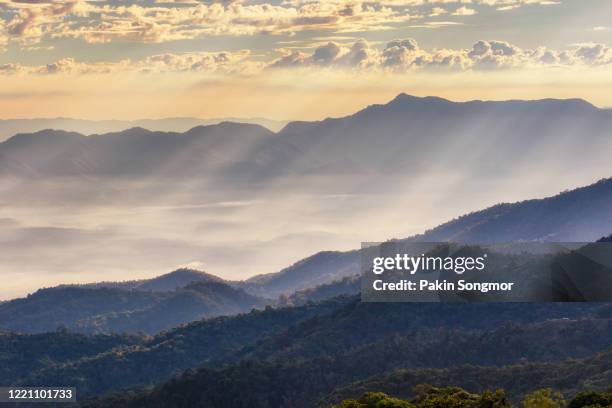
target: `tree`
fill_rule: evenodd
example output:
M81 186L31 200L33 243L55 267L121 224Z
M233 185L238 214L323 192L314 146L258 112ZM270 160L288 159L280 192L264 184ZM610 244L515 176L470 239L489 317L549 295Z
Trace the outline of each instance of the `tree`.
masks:
M544 389L540 389L526 395L523 400L522 403L523 408L563 408L566 406L566 402L563 396L560 392L556 391L556 392L549 388Z

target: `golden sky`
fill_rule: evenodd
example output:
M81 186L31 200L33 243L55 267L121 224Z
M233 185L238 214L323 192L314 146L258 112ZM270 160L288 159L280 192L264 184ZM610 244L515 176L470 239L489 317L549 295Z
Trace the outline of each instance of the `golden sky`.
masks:
M456 100L483 99L584 98L599 106L612 106L612 2L605 0L386 0L373 2L354 0L210 1L184 0L108 1L0 0L0 118L12 118L61 116L94 119L130 119L184 116L205 117L266 117L274 119L315 119L351 113L369 104L385 102L400 92L447 97Z

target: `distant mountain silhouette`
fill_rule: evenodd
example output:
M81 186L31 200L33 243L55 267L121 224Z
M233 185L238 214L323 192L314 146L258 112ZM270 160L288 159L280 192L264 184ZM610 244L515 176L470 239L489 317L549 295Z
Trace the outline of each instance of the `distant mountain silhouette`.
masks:
M0 304L0 331L12 331L30 333L37 333L54 330L59 327L65 327L74 331L89 333L105 332L156 333L192 321L207 317L236 314L264 306L268 301L249 294L240 289L232 287L219 278L202 272L183 269L154 279L121 283L102 283L74 286L63 286L39 290L25 298L17 299Z
M153 131L172 132L184 132L197 126L210 125L228 121L261 125L273 131L277 131L286 125L287 121L280 121L261 118L234 118L202 119L185 117L179 118L146 119L136 120L88 120L69 118L44 118L22 119L8 119L0 120L0 141L5 140L18 133L25 133L36 132L47 129L53 129L76 132L87 135L122 131L129 128L140 127Z
M32 135L19 134L0 145L0 174L23 176L141 176L206 177L211 180L231 180L264 181L281 177L328 176L333 184L333 176L392 175L408 179L412 176L442 169L481 180L518 170L549 171L570 162L578 171L603 170L609 161L607 154L611 146L612 111L599 109L582 100L490 101L453 102L435 97L419 98L402 94L385 105L373 105L350 116L314 122L291 122L276 134L260 126L227 122L214 125L196 127L184 133L153 132L137 127L122 131L79 138L74 134L45 130Z
M445 170L466 171L479 179L513 169L520 162L522 166L546 164L550 150L557 152L556 161L570 163L583 162L604 157L593 146L609 146L610 126L612 122L612 110L599 110L584 100L571 99L567 100L507 101L503 102L477 101L458 103L435 97L422 98L401 94L387 104L371 106L350 116L314 122L291 122L279 134L280 138L261 147L253 153L254 157L267 158L274 147L278 150L279 139L286 147L284 157L277 155L274 165L294 174L378 174L401 175L405 178L422 170L432 170L443 164ZM542 162L525 163L519 159L524 156L539 157Z
M71 132L46 130L30 134L18 134L0 144L0 174L25 177L74 176L86 175L127 177L146 176L195 176L223 171L225 167L236 164L233 160L245 154L252 145L274 136L272 132L258 125L225 122L215 125L195 127L184 133L154 132L141 128L133 128L120 132L86 136Z

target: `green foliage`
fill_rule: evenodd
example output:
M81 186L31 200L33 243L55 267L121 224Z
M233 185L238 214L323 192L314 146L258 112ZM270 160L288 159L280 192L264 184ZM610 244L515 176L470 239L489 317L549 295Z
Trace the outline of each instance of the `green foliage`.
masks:
M393 398L383 393L376 392L378 393L366 393L358 400L347 400L340 403L336 408L414 408L414 405L410 404L409 402L394 398Z
M302 305L311 302L317 302L337 296L344 295L354 295L359 293L361 289L361 279L359 275L351 276L329 283L328 283L311 288L298 291L289 296L280 296L278 303L280 305Z
M476 391L509 384L513 394L531 391L527 386L541 384L542 379L530 379L535 373L550 380L547 366L529 367L525 365L502 367L528 360L534 362L551 362L570 357L583 357L607 348L612 340L612 322L588 317L601 305L585 304L576 305L556 304L527 305L521 304L478 304L456 305L370 304L360 303L356 297L345 297L299 307L259 310L231 317L222 317L196 322L162 333L132 346L111 347L63 361L69 364L53 364L35 367L11 378L11 383L38 385L60 382L78 387L80 397L88 397L136 386L148 386L165 381L184 370L205 367L193 375L195 399L201 398L200 390L208 389L227 405L227 395L220 384L237 396L248 391L262 399L296 406L298 398L307 407L329 394L370 377L376 378L399 369L410 369L411 378L397 378L405 390L426 382L437 385L454 384ZM399 396L396 389L387 390L373 383L366 391L380 391ZM509 379L513 374L530 380L511 383ZM560 379L567 378L565 369L554 373ZM426 367L448 367L448 370L431 370ZM459 367L465 364L479 365L484 367ZM584 374L580 369L572 381ZM258 363L244 364L240 361L253 361ZM363 392L352 392L349 398Z
M315 305L278 309L254 310L249 313L230 317L220 317L191 323L149 338L139 344L129 347L110 347L99 349L87 358L76 358L68 364L53 364L40 369L26 371L12 377L10 384L44 385L54 383L70 384L78 388L81 398L129 387L148 385L167 380L178 373L191 368L196 368L210 361L212 366L218 366L220 362L230 362L240 350L254 346L259 341L268 336L286 331L288 327L315 316L321 316L334 311L344 306L348 300L337 299ZM21 341L26 336L18 336L17 341ZM0 343L0 357L3 351Z
M418 385L414 391L415 396L409 401L393 398L382 392L366 392L359 400L347 399L334 406L334 408L380 408L384 407L411 408L507 408L511 407L503 390L491 391L485 391L480 394L472 394L458 387L438 388L427 385ZM524 397L521 405L525 408L560 408L565 407L566 403L562 394L549 388L544 388L529 393ZM576 394L567 408L583 408L608 407L612 406L612 394L608 392L583 391Z
M579 393L572 399L568 405L568 408L573 408L608 407L612 406L612 392L608 391L604 392L584 391Z
M50 369L65 363L77 361L85 358L95 356L110 349L123 349L136 346L145 343L147 339L143 336L127 335L104 334L89 336L67 332L65 329L54 332L33 335L9 333L0 333L0 384L9 385L14 384L33 372Z
M540 389L526 395L523 400L522 403L523 408L563 408L566 406L566 402L563 396L560 392L556 392L549 388Z
M416 396L410 401L400 399L391 397L384 393L380 392L371 392L365 393L359 400L350 399L340 402L335 408L511 408L502 389L494 392L486 391L479 395L470 393L458 387L438 388L427 385L421 385L415 388L415 392Z

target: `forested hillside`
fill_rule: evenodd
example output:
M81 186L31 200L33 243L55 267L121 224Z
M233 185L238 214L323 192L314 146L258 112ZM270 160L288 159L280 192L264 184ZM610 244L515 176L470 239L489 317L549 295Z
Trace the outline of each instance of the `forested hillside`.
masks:
M441 387L458 386L476 392L505 388L510 396L520 396L547 386L568 394L588 389L606 390L612 380L612 352L608 352L580 360L572 359L554 363L522 363L506 366L489 367L466 365L440 369L433 368L402 370L343 387L339 386L341 376L359 378L359 372L350 373L333 360L321 360L321 364L306 368L298 362L275 367L269 363L247 362L221 370L202 369L197 372L187 372L180 377L150 391L132 395L123 394L87 403L91 407L182 407L197 406L230 408L245 407L272 407L289 406L297 408L329 407L347 399L359 398L364 392L380 391L402 398L413 398L413 388L421 384L430 384ZM446 408L446 405L433 405Z
M194 322L134 343L132 347L124 347L123 341L118 348L111 345L83 359L75 358L60 364L49 364L34 370L11 377L7 384L40 385L59 382L76 386L82 397L96 395L106 392L141 385L149 385L166 379L187 369L196 368L208 362L233 360L237 352L253 345L265 337L284 332L294 325L302 321L323 316L343 307L350 300L341 298L313 305L289 308L257 310L231 317L220 317ZM14 342L19 343L28 339L27 335L15 335ZM13 349L3 351L10 355ZM70 347L70 343L66 343L66 347Z
M208 317L236 314L265 306L269 301L246 293L219 280L207 278L195 282L191 277L181 283L168 279L131 283L110 283L75 286L63 286L40 290L24 298L17 299L0 304L0 330L30 333L37 333L55 330L59 327L65 327L71 330L86 333L97 333L120 332L136 333L141 332L152 334L175 327L181 324Z
M501 204L457 218L422 234L406 238L396 237L405 242L448 242L482 244L517 242L592 242L610 234L612 228L612 179L606 179L591 185L546 198L512 203ZM344 252L320 252L276 273L258 276L238 284L249 292L274 297L283 294L289 295L294 292L306 290L359 274L360 250Z
M488 390L478 394L468 392L458 387L437 388L426 384L414 387L414 397L407 399L401 399L393 397L381 392L367 392L357 399L346 399L333 408L425 408L435 407L456 408L512 407L511 399L518 400L518 395L510 395L503 389ZM612 401L612 394L611 390L603 391L584 391L571 395L569 403L561 393L550 388L542 388L521 396L521 406L525 408L561 408L567 406L571 408L583 408L597 406L608 406Z

